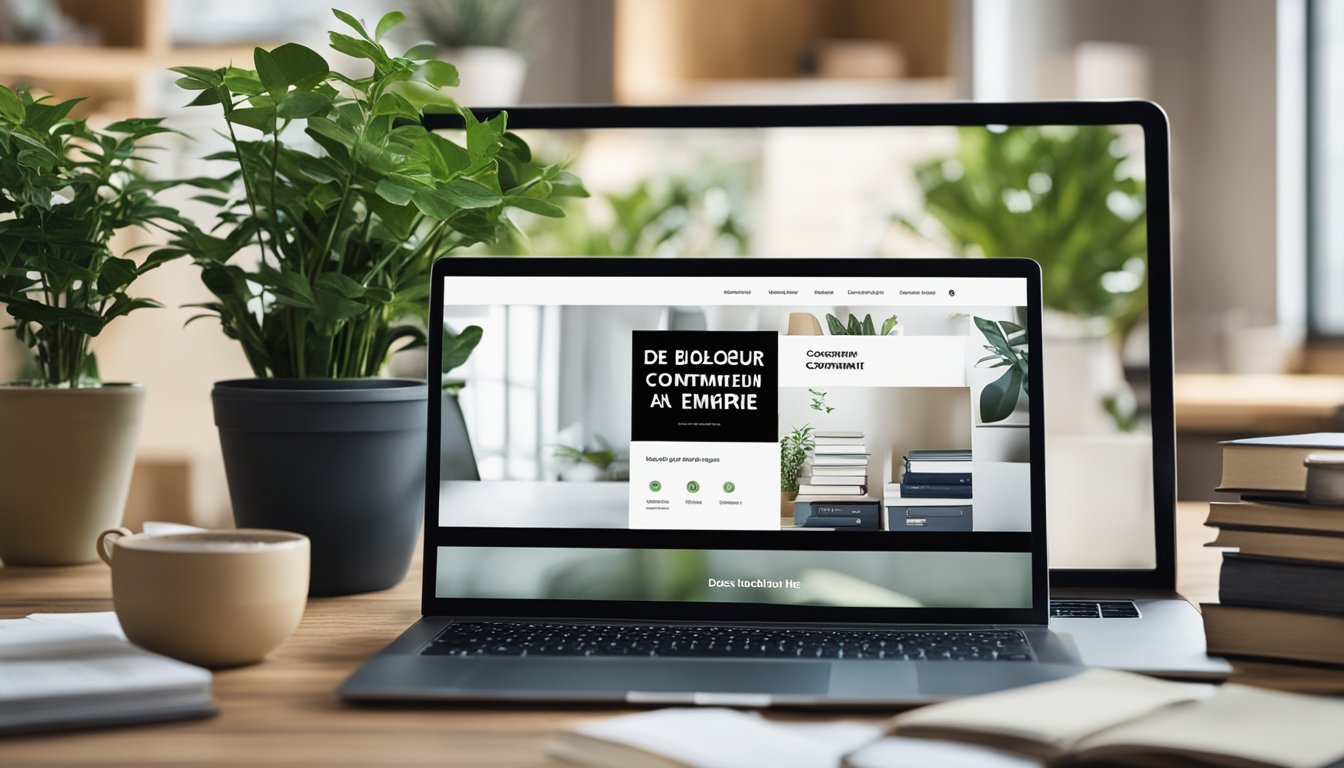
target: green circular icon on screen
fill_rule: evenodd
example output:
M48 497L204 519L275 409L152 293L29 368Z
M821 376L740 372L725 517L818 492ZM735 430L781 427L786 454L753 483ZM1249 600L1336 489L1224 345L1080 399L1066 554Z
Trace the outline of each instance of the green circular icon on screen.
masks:
M688 492L693 493L697 493L700 489L700 484L696 481L692 480L687 483L686 488Z
M736 487L734 483L730 481L728 481L723 484L723 488L724 492L729 493L733 493Z
M650 491L654 492L658 492L662 490L662 484L659 480L654 480L649 483L649 487Z

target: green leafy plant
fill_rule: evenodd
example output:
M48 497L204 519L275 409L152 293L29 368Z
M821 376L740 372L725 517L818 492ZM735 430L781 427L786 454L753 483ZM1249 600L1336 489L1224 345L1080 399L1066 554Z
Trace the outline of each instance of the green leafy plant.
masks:
M229 162L233 169L218 179L196 182L205 192L197 198L215 206L220 224L214 230L185 232L172 246L194 260L215 300L198 305L220 321L227 336L239 341L256 376L333 378L376 376L396 343L423 344L432 261L459 248L493 240L513 226L504 209L515 208L550 218L564 215L553 199L586 194L578 178L559 166L536 164L525 141L508 132L505 113L480 123L469 109L441 107L460 116L464 127L462 144L420 126L420 112L427 100L400 86L415 82L432 95L458 82L454 66L432 58L430 46L416 45L402 55L391 55L381 41L405 16L397 11L383 16L372 33L348 13L332 11L354 33L330 32L330 45L337 52L367 61L372 71L363 77L334 72L319 53L293 42L254 53L254 69L177 67L179 88L198 93L190 105L220 108L231 148L207 159ZM255 262L234 258L246 250Z
M797 493L798 489L798 478L804 463L815 446L813 436L814 430L811 426L805 425L801 427L795 427L780 440L781 450L781 491Z
M1145 183L1129 174L1130 159L1117 133L1109 126L1050 127L1018 126L989 130L979 126L959 128L960 147L956 155L935 159L916 167L916 178L924 193L924 208L956 250L964 255L1029 257L1038 261L1042 269L1044 303L1049 308L1082 317L1104 317L1120 346L1147 313ZM902 218L902 222L920 232L918 224Z
M1028 334L1024 327L1008 321L996 321L976 316L973 321L988 343L982 347L990 353L976 361L977 366L993 361L987 368L1007 368L1002 375L983 389L980 398L980 411L981 421L987 424L1002 421L1014 412L1019 399L1019 393L1029 395L1029 355Z
M671 255L686 256L742 255L746 252L748 236L743 221L742 201L725 187L710 180L675 177L667 179L645 179L625 191L602 193L589 204L569 203L564 221L545 222L545 227L521 227L523 234L503 238L491 251L499 254L576 255L611 257ZM714 197L727 204L709 204Z
M168 131L158 119L130 119L114 122L100 132L68 116L79 99L56 102L0 86L0 299L15 322L11 327L36 361L34 385L57 387L87 387L100 385L95 357L88 345L113 320L141 308L161 306L151 299L128 294L134 280L178 255L170 249L155 250L139 262L113 253L110 243L115 234L129 228L172 230L189 225L175 209L155 202L155 195L176 182L148 180L137 169L136 164L147 161L145 139Z
M812 410L829 414L835 410L834 407L827 405L826 400L828 393L825 391L809 388L808 391L811 397L810 407Z
M899 325L898 315L891 315L882 323L880 334L875 325L871 314L867 314L861 321L856 315L850 315L847 322L843 322L833 315L827 313L826 317L828 329L832 335L862 335L873 336L880 335L885 336Z
M445 322L441 339L441 384L442 388L455 394L465 385L465 381L449 377L452 371L465 364L482 339L483 331L481 327L474 325L467 326L459 333L455 333Z
M415 11L418 29L435 42L448 49L476 46L504 47L514 49L525 49L531 32L534 7L529 0L420 0Z
M591 464L604 471L608 470L613 464L620 460L620 456L601 438L596 437L593 446L579 446L557 445L553 446L553 457L575 464Z
M1103 409L1112 419L1119 431L1123 433L1132 433L1138 428L1139 419L1137 406L1132 395L1127 391L1123 394L1111 394L1103 396L1101 403Z

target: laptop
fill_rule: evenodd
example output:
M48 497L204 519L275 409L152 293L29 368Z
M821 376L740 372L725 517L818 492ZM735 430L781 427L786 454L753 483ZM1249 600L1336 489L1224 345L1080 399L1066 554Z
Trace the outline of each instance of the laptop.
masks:
M1199 614L1175 593L1174 495L1167 125L1161 110L1146 102L781 107L523 108L510 110L509 122L541 155L569 158L594 195L563 227L534 231L527 253L713 257L762 255L802 257L776 278L815 262L819 278L899 277L884 258L857 268L837 256L941 257L966 251L930 212L933 193L977 151L992 160L995 142L1091 139L1070 165L1007 189L987 189L1024 217L1052 215L1029 197L1118 158L1138 191L1114 203L1127 217L1140 217L1137 247L1109 283L1134 304L1123 355L1113 350L1110 381L1077 383L1059 376L1108 351L1049 317L1039 359L1044 368L1045 454L1050 455L1045 491L1030 494L1034 516L1048 497L1048 525L1031 525L1034 539L1048 529L1053 604L1044 635L1036 609L968 601L959 569L937 598L828 572L832 552L861 551L869 534L883 546L929 547L949 537L995 533L997 496L982 492L996 471L968 473L972 498L897 504L910 452L916 468L928 469L928 451L969 451L974 464L993 455L954 435L929 435L923 444L876 446L867 428L829 429L820 417L837 415L843 387L804 387L824 393L818 410L779 426L840 433L821 442L864 444L863 503L827 507L835 494L804 494L775 530L700 532L681 549L747 563L769 549L772 536L804 537L827 586L901 603L879 609L794 591L792 608L724 599L730 587L696 595L689 573L660 547L636 546L634 480L633 390L596 379L599 351L621 343L627 328L599 322L571 328L560 321L573 311L559 290L533 306L505 294L497 304L443 303L460 274L486 262L450 259L436 271L434 309L456 330L478 324L505 346L485 342L459 374L470 382L447 408L432 397L431 421L448 437L433 439L428 485L423 619L341 688L347 699L531 699L719 702L728 694L757 703L900 702L963 694L1065 673L1076 662L1185 678L1221 678L1228 667L1206 656ZM705 625L820 629L1000 626L1026 629L1033 666L949 663L925 673L918 661L872 667L823 646L824 671L812 663L806 694L716 674L707 686L659 654L622 662L650 671L596 694L575 680L592 680L591 656L540 692L521 655L436 661L428 650L451 623L522 616L545 630L602 620ZM657 277L661 307L646 330L751 331L772 315L781 337L811 333L834 335L828 315L847 322L862 309L882 336L917 337L917 327L865 297L830 296L781 319L771 305L679 304L662 290L672 277L695 278L699 264L679 257ZM559 277L621 277L620 262L555 267L561 274L537 272L538 260L510 260L494 278L523 275L555 287ZM557 561L571 530L554 531L555 521L572 521L601 552L574 562ZM1042 426L1017 414L969 428L1008 442ZM1099 393L1126 395L1134 405L1124 432L1101 409ZM1070 306L1069 285L1047 270L1045 306ZM837 485L851 469L803 464L801 477ZM831 680L868 681L882 690L874 697L831 689ZM502 526L485 509L538 517L531 528ZM999 259L969 259L951 264L943 279L953 279ZM899 421L928 426L934 407L899 410ZM766 259L733 261L743 277L756 276ZM1050 257L1046 254L971 250L971 255ZM982 385L990 359L967 375ZM603 238L556 235L597 228ZM877 532L870 531L874 499L879 503Z
M344 697L772 705L878 705L939 699L1058 678L1080 670L1074 653L1048 630L1042 405L1039 364L1040 268L1030 260L463 258L442 259L433 270L434 317L480 318L479 366L461 390L481 480L438 480L429 496L424 565L424 618L342 686ZM581 417L590 433L552 437L546 426ZM605 466L601 476L570 474L581 463Z

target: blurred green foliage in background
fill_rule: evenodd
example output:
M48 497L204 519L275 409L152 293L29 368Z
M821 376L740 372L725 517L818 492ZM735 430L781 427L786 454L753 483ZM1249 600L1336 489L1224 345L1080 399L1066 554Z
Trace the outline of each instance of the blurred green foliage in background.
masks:
M925 209L960 254L1033 258L1042 265L1044 306L1074 316L1104 318L1114 339L1121 345L1147 312L1146 211L1144 182L1130 174L1132 164L1121 137L1109 126L1014 127L973 127L959 128L960 148L955 155L926 162L916 168L916 178L925 196ZM906 222L919 233L926 233L922 222Z

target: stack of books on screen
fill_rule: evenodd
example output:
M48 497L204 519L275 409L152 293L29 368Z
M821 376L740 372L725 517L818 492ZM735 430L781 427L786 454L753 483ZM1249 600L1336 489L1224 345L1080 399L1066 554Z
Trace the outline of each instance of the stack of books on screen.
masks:
M867 474L869 453L864 440L864 433L853 431L818 431L813 434L814 445L807 473L799 478L799 495L852 496L862 496L867 493L868 479Z
M1225 553L1220 575L1219 603L1201 606L1211 655L1332 666L1336 671L1318 670L1317 677L1331 676L1338 687L1344 687L1344 506L1311 503L1306 498L1307 470L1303 463L1308 455L1344 451L1344 433L1311 434L1224 442L1223 475L1219 491L1239 493L1240 501L1212 501L1206 525L1219 529L1216 539L1208 546L1234 548L1238 551ZM1266 675L1266 664L1256 668Z
M795 525L799 527L859 530L878 530L880 525L880 501L868 495L868 466L869 452L866 446L864 433L856 431L818 431L813 434L814 447L804 475L799 477L799 492L794 507Z
M972 531L972 455L970 450L913 450L905 457L899 482L886 484L884 491L885 527L890 530Z

